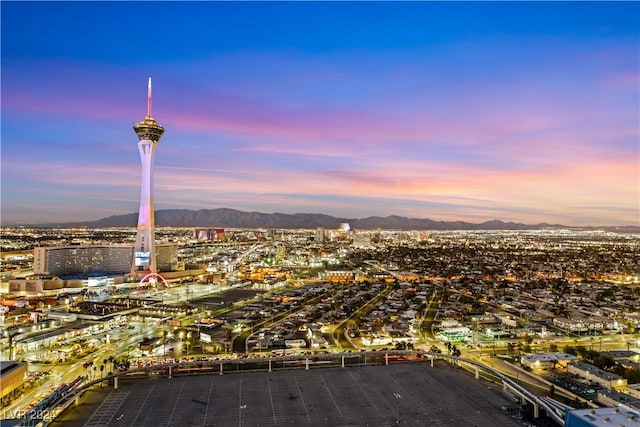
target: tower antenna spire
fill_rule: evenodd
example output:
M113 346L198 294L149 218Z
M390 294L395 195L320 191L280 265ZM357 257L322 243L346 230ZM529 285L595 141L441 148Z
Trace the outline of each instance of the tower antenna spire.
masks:
M151 77L149 77L148 84L148 109L147 116L150 117L151 117L152 107L152 88Z

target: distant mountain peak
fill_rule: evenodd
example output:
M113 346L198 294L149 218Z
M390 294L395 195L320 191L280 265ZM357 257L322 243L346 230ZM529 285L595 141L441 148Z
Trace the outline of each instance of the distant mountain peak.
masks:
M391 229L396 230L527 230L548 228L603 229L619 232L640 233L640 226L615 227L571 227L544 223L533 225L502 221L496 219L479 223L473 223L461 221L437 221L429 219L413 218L391 215L385 217L375 216L363 218L341 218L319 213L297 213L293 214L275 213L247 212L229 208L191 210L187 209L168 209L155 211L155 224L159 227L209 227L242 228L293 229L314 229L320 227L328 229L338 229L341 223L349 223L352 229L359 230ZM42 224L41 226L71 227L86 226L91 228L136 227L138 214L132 213L106 217L95 221L58 224Z

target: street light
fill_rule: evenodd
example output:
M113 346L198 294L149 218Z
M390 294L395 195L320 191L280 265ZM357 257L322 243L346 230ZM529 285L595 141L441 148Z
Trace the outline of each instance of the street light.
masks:
M399 424L399 400L401 399L401 395L398 393L393 393L394 396L396 400L396 424Z
M22 333L16 333L12 334L8 334L9 352L9 359L7 360L12 360L13 358L13 347L14 343L26 337L26 334Z
M245 403L244 405L240 405L240 410L239 425L242 426L243 424L243 409L244 411L247 407L247 405Z
M163 358L166 358L166 348L168 332L166 329L163 332Z

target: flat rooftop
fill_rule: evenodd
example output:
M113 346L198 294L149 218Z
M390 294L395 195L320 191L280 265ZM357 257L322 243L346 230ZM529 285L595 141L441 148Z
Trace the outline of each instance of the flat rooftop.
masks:
M10 361L0 361L0 376L4 376L10 372L27 365L26 362Z
M104 386L85 393L78 406L72 406L54 422L51 426L136 426L267 426L292 425L321 426L380 426L401 424L411 426L457 426L495 427L522 426L519 421L510 417L501 406L513 406L516 402L501 392L501 386L477 380L470 374L440 361L433 367L427 362L303 370L253 371L208 375L120 381L119 390Z
M528 361L534 362L538 360L542 362L565 360L578 360L577 356L571 354L565 353L545 353L541 354L527 354L520 357Z
M606 407L602 408L571 410L567 415L567 425L586 426L636 426L640 424L640 413L629 408L621 407Z

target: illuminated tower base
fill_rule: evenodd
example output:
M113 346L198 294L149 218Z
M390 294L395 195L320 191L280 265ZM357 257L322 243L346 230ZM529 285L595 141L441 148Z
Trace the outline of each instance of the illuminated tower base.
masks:
M147 115L141 122L133 124L133 128L139 139L138 147L140 155L142 168L140 206L139 211L136 242L134 248L134 254L131 273L132 279L139 279L149 273L157 273L157 267L155 245L155 228L153 194L153 162L158 141L164 132L164 128L151 117L151 80L149 77L148 92L148 110Z

